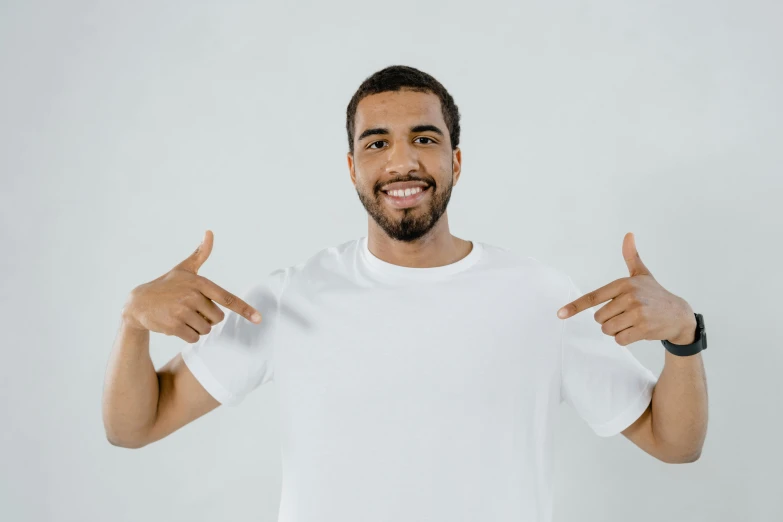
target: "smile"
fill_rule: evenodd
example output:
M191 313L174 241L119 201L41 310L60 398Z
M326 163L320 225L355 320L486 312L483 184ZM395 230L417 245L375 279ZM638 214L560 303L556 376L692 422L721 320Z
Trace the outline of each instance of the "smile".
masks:
M417 187L412 189L400 190L394 190L387 192L383 192L384 197L393 207L402 209L414 206L420 202L430 191L431 187L422 190L421 188Z

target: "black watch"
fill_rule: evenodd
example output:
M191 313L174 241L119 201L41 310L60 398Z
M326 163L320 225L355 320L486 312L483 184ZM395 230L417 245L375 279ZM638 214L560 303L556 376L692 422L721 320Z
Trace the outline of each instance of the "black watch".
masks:
M673 344L666 340L661 341L665 348L671 353L678 356L690 356L707 349L707 340L703 316L698 313L694 313L697 322L696 331L696 337L693 343L688 345L679 345Z

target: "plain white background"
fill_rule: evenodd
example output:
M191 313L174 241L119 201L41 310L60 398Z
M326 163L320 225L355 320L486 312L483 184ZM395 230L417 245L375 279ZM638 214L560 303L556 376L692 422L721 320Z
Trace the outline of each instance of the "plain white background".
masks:
M2 2L0 8L0 125L2 316L0 518L10 521L275 521L281 476L274 383L261 388L236 409L222 407L158 443L136 451L112 447L104 437L100 407L104 370L129 290L164 273L194 250L208 227L215 232L215 247L201 274L238 293L275 268L296 264L319 250L366 234L367 218L351 184L346 159L345 108L361 80L387 65L406 64L433 74L453 94L462 114L463 173L448 210L453 234L533 256L570 274L584 292L628 275L620 250L624 233L634 231L640 255L660 283L705 315L710 345L704 355L710 395L710 430L699 462L673 466L654 460L621 436L599 439L566 405L561 408L556 444L555 521L771 521L783 519L780 380L783 357L780 335L783 105L781 2L621 2L595 2L156 2ZM658 375L665 354L659 342L642 341L628 348ZM184 341L155 334L150 348L157 367L176 354Z

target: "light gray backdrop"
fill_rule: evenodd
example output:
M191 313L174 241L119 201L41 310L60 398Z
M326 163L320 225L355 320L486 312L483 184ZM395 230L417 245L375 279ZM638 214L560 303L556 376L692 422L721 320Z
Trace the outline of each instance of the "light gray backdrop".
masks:
M220 408L162 441L137 451L113 447L104 439L100 403L104 372L123 303L132 287L157 277L193 252L208 227L215 232L215 249L200 273L237 293L273 269L299 262L319 250L366 234L366 215L349 181L344 109L362 79L390 64L407 64L431 73L451 91L462 113L463 174L448 209L454 234L509 248L565 270L585 292L628 274L620 251L624 233L634 231L641 257L661 283L706 316L710 346L704 354L710 397L710 425L703 456L695 464L667 465L648 456L621 436L601 440L566 406L561 408L556 445L556 521L783 521L780 384L781 234L783 74L780 2L614 2L308 2L3 2L0 11L0 125L2 316L0 518L5 521L275 521L281 477L274 383L259 389L238 409ZM661 343L645 341L629 346L637 357L658 375L665 359ZM152 358L160 366L184 346L180 338L152 337Z

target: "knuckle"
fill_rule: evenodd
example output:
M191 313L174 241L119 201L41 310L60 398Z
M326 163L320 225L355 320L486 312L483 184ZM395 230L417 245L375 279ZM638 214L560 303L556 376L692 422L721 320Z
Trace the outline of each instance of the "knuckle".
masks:
M189 329L186 322L182 319L177 319L177 320L173 322L171 329L172 331L176 332L180 332L185 331Z
M200 290L196 287L191 285L188 292L187 291L187 296L192 299L198 299L202 297L203 295Z
M236 301L236 297L231 294L225 294L223 297L223 301L225 305L229 307L233 305Z

